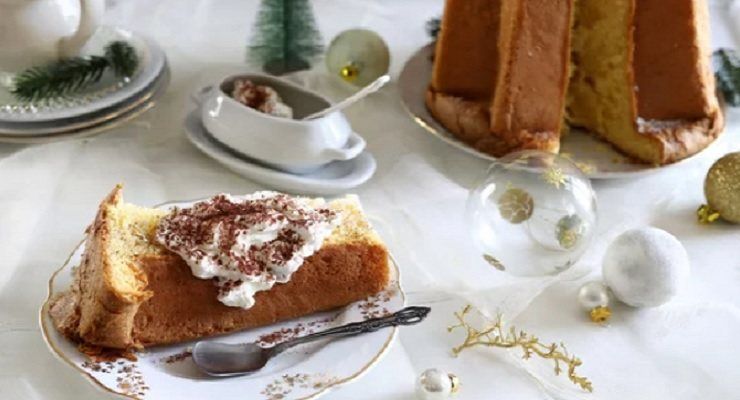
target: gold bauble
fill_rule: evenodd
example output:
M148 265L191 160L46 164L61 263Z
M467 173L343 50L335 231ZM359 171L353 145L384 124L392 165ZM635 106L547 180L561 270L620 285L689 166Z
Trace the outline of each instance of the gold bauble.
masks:
M707 174L704 185L704 190L707 201L710 208L718 213L722 219L734 223L740 223L740 152L736 152L725 155L714 163Z

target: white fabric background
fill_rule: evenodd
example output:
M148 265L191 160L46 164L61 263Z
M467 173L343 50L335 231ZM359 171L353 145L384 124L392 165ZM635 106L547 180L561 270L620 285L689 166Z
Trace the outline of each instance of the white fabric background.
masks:
M610 239L629 227L653 225L675 234L687 247L692 266L690 285L672 302L658 309L636 310L617 306L610 326L598 327L587 321L574 297L584 278L556 283L551 280L516 280L499 273L483 262L469 242L462 215L467 191L487 166L425 134L403 113L395 85L346 112L354 127L365 137L379 164L373 180L356 190L399 262L411 303L432 304L433 312L425 324L404 329L386 357L364 377L329 394L326 399L413 399L414 378L424 369L437 366L458 373L463 383L458 399L547 399L556 398L631 399L740 399L740 346L735 345L740 331L740 228L723 224L702 227L695 222L694 209L703 202L702 183L707 167L725 152L740 149L739 115L735 112L723 137L708 150L684 165L641 178L593 182L599 198L599 237L580 263L580 270L598 278L601 256ZM0 145L0 343L0 399L66 399L103 397L74 371L55 360L45 347L37 325L37 311L46 295L46 281L80 239L102 196L117 182L126 183L126 199L137 204L155 204L170 200L197 198L220 192L244 193L263 188L229 172L194 149L182 135L181 122L189 107L187 96L197 86L243 66L244 49L258 1L172 0L111 0L106 21L153 36L166 50L174 73L171 87L157 108L132 123L96 138L33 147ZM585 362L579 370L593 380L596 392L589 395L576 390L564 377L553 378L549 365L536 360L522 364L502 350L476 349L453 359L448 350L462 338L446 332L453 313L470 301L490 313L502 310L517 325L539 335L545 341L562 341ZM393 57L392 71L395 77L408 56L425 42L424 21L441 13L441 0L313 1L320 29L327 41L343 29L364 26L379 32L388 41ZM733 46L732 25L740 36L740 6L734 5L734 19L719 2L713 3L715 46ZM308 81L334 99L347 93L324 76L321 64Z

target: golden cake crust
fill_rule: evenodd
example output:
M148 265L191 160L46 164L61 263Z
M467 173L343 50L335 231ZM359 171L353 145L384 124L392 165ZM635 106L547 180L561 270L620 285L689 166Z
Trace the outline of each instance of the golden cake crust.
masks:
M112 255L108 253L111 230L116 228L110 225L109 207L120 202L123 188L119 185L103 200L93 223L88 229L86 245L81 264L78 268L74 291L78 297L79 323L77 335L86 342L106 347L119 348L131 347L134 343L130 335L133 325L133 317L136 313L140 304L153 294L149 291L132 292L128 293L117 290L114 285L110 262ZM146 285L146 276L135 268L136 278Z
M654 145L659 151L660 156L656 163L662 165L677 162L701 151L714 141L721 133L724 127L724 115L718 107L710 116L692 121L686 120L671 121L637 120L637 132L650 138Z
M62 334L81 343L105 348L127 350L155 345L173 343L265 325L343 306L363 299L382 290L390 280L388 252L353 201L347 198L328 203L330 207L342 210L344 220L325 241L321 249L308 258L287 283L275 285L272 289L257 293L255 307L244 309L225 306L217 300L217 287L212 281L195 278L182 258L154 243L154 231L135 237L153 249L131 257L129 274L135 279L127 286L115 281L111 250L112 230L121 229L111 218L111 209L121 204L121 187L117 186L103 201L88 232L82 261L75 274L75 282L69 291L56 296L51 301L49 312L56 327ZM163 214L157 210L142 209L148 211L144 226L153 226Z
M490 131L489 102L473 101L443 93L435 92L430 86L426 93L425 99L426 105L433 117L448 130L464 142L478 150L496 157L500 157L517 150L539 150L558 153L560 144L560 134L553 131L533 132L522 130L504 135L500 135Z
M149 288L154 292L154 296L142 304L134 320L133 337L138 344L145 346L173 343L211 336L269 324L340 307L365 298L382 290L388 280L388 256L384 247L377 245L348 244L344 245L328 245L306 260L289 282L277 285L270 290L257 293L255 305L248 310L226 306L217 300L218 289L211 281L194 278L189 268L180 257L173 255L145 259L142 263L149 279Z
M498 2L483 0L447 0L440 35L435 48L435 60L432 80L426 94L426 105L434 117L453 134L478 150L498 157L517 150L534 149L557 153L568 78L568 64L572 0L509 0Z

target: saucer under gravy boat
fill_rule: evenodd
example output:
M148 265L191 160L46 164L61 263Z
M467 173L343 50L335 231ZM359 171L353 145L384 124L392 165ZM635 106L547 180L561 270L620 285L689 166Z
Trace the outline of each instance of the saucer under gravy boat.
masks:
M241 74L227 77L217 86L206 87L197 92L194 97L201 105L201 116L202 122L211 135L226 146L276 169L297 174L305 174L310 173L333 161L353 159L363 151L366 144L363 138L353 131L348 121L341 111L334 112L319 118L308 120L300 120L304 117L331 106L331 102L317 94L280 78L259 74ZM265 85L273 88L280 96L283 102L293 109L294 119L274 116L258 111L239 102L230 96L236 79L247 79L258 85Z

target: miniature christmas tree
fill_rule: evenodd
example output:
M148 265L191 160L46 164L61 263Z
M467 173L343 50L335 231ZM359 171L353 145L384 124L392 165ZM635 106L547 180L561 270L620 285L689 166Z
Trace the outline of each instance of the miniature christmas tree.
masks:
M259 66L266 72L277 75L310 68L312 63L323 52L322 38L316 26L311 6L310 0L263 0L260 7L253 33L252 43L248 48L248 61Z

